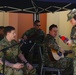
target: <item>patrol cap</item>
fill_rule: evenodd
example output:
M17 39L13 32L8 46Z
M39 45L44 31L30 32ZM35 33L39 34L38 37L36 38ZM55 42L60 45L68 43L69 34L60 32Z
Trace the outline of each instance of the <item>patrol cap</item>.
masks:
M71 20L76 14L76 9L75 8L73 9L67 14L67 19L68 17L67 21Z

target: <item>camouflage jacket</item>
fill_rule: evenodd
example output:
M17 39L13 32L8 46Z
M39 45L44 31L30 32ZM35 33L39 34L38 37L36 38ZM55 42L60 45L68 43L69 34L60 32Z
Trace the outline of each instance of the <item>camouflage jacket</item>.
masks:
M52 49L59 51L59 47L57 43L55 38L48 34L47 34L44 40L44 44L47 49L49 48Z
M26 35L27 36L27 40L30 40L38 43L42 43L44 38L45 34L41 29L38 29L38 30L34 28L32 28L28 30L23 34L22 38L23 37Z
M74 44L76 44L76 25L72 27L70 36Z
M5 60L6 60L12 63L17 63L18 61L18 55L21 51L19 49L18 45L16 45L12 47L7 49L7 51L5 48ZM0 42L0 50L3 50L4 48L9 47L15 44L16 44L18 43L14 40L10 42L8 42L8 41L4 36L4 40L3 38ZM3 52L0 52L0 58L3 58L4 55ZM2 69L2 65L0 63L0 72ZM6 65L5 67L7 67Z
M43 42L43 62L46 66L47 65L51 64L52 63L49 57L48 53L48 49L49 50L53 49L59 51L59 47L54 37L53 37L49 34L47 34ZM51 63L50 63L50 62L51 62Z
M76 56L76 25L72 27L70 36L73 43L72 45L72 49L74 52L74 54L72 55Z
M4 37L4 35L0 34L0 42Z

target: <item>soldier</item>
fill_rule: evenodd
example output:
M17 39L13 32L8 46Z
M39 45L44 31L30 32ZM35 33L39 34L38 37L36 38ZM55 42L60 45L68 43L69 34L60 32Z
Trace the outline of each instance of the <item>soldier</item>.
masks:
M32 59L34 59L34 63L38 62L38 59L37 58L39 58L38 53L39 53L39 46L41 46L42 45L43 39L44 39L45 33L40 28L41 25L40 25L40 21L39 20L37 20L34 22L34 25L33 28L30 29L26 31L22 36L23 39L28 42L29 41L28 45L26 46L26 43L24 49L23 49L23 46L21 47L21 49L22 50L24 55L25 55L25 57L27 57L28 60L30 58L30 62L33 61ZM30 54L29 51L32 53ZM26 56L26 54L29 54ZM28 47L27 49L26 47ZM26 48L26 51L25 48ZM31 47L32 46L32 47ZM29 48L29 49L28 49ZM31 49L32 48L32 49ZM30 49L31 49L31 50ZM34 56L33 56L34 55ZM29 57L30 56L30 57ZM32 56L33 56L33 57Z
M76 75L76 9L71 10L67 15L68 19L69 22L70 20L70 24L71 23L73 27L72 26L70 37L72 39L67 42L70 47L71 45L74 52L74 59L73 63L74 71L74 75Z
M1 41L4 37L4 26L0 26L0 39Z
M40 21L38 20L37 19L34 23L34 24L33 28L30 29L25 32L22 36L22 38L26 40L30 40L34 41L38 43L42 43L43 39L45 34L44 33L40 28L41 24L40 26Z
M36 71L30 63L25 59L23 55L19 49L19 46L15 40L16 33L15 32L15 28L11 26L6 26L4 30L5 37L3 37L5 38L0 41L0 50L4 50L4 48L6 48L8 49L6 50L5 51L5 65L4 68L5 66L4 70L4 74L7 75L35 75ZM3 61L4 61L3 56L4 56L3 52L0 52L0 73L3 73L3 64L4 66ZM18 62L18 58L19 56L20 60L21 63ZM22 64L24 63L27 65ZM11 47L9 48L6 47Z
M43 62L45 66L59 68L64 68L65 70L64 69L65 72L61 74L64 75L69 75L69 71L71 75L73 74L71 74L72 72L72 62L70 58L64 57L66 58L61 58L61 59L57 61L53 61L49 58L53 58L51 57L53 56L50 57L51 53L51 51L52 49L57 51L58 54L61 55L60 53L65 53L65 51L61 48L59 47L57 43L55 38L57 35L58 30L57 25L53 24L49 27L49 34L47 34L44 40L44 47L43 51L44 49L43 54Z

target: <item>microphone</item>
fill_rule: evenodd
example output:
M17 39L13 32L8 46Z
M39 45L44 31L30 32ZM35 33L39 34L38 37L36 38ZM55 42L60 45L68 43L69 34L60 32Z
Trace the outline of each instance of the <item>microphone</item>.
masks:
M59 37L65 44L69 39L67 37L59 35Z

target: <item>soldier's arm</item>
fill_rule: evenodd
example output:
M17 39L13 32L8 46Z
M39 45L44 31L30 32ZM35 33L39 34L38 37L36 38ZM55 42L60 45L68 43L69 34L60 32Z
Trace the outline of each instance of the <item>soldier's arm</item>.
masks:
M25 57L24 57L22 53L21 54L20 52L19 57L22 61L23 62L28 63L28 62Z
M22 36L22 38L26 40L28 38L28 34L29 36L31 32L31 29L27 30Z
M9 62L6 60L5 61L5 65L11 67L13 67L14 64ZM0 64L4 65L3 64L3 61L1 57L0 59Z
M26 32L22 35L22 39L25 39L26 41L27 37Z
M5 59L6 60L3 59L3 55L4 55L2 51L0 53L0 64L3 65L4 63L2 62L6 62L5 63L6 66L14 68L19 69L24 67L23 63L15 63L17 64L11 63ZM4 47L5 46L0 43L0 49L1 51Z
M5 61L5 65L11 67L13 67L14 64L9 62L6 60ZM2 64L3 64L3 63L2 62Z
M46 38L45 42L46 46L52 49L59 51L60 49L60 48L55 40L50 38L51 39Z
M17 48L18 46L18 56L21 61L25 63L28 63L26 59L22 53L21 49L20 51L20 46L18 44Z
M5 61L5 65L10 67L13 68L20 69L24 67L24 64L22 63L18 63L14 64L9 62L6 60ZM3 64L3 62L0 58L0 64L4 65Z
M60 48L57 43L52 41L50 45L51 48L58 51L60 50Z
M28 70L32 70L33 68L33 67L26 59L23 55L24 54L20 53L19 56L20 59L24 62L27 67Z
M4 61L3 57L4 55L2 51L1 51L0 52L0 64L4 65L3 64L3 60ZM5 65L11 67L12 67L13 64L9 62L6 60L5 61ZM2 44L0 41L0 50L1 50L4 48L3 42Z
M76 27L72 28L70 37L71 37L72 42L75 44L76 44Z

